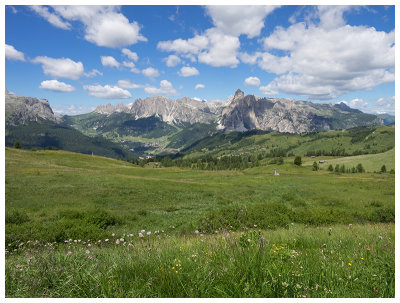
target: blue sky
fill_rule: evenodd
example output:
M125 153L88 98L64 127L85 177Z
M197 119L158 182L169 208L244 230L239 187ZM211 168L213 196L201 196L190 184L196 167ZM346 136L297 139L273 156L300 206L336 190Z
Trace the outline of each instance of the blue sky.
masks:
M14 94L48 99L55 113L77 114L91 111L98 104L132 103L136 98L144 98L154 95L163 95L174 99L186 96L207 100L225 100L239 88L247 94L254 94L261 97L278 97L317 102L344 102L365 112L394 114L395 93L394 72L395 61L394 32L395 23L394 6L211 6L140 6L5 6L5 87Z

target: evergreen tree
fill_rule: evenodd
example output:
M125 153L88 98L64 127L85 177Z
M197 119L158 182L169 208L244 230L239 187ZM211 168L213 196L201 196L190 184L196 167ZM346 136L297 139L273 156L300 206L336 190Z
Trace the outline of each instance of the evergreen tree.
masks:
M313 163L312 170L314 171L318 171L319 170L319 166L318 166L317 162L314 161Z
M302 160L300 156L296 156L294 160L294 164L298 166L301 166L302 162Z
M16 141L14 144L14 148L19 149L21 149L21 145L19 141Z
M381 168L381 172L384 173L386 173L387 169L386 171L386 167L384 164Z
M365 170L360 162L356 167L356 169L358 173L362 173L366 171Z
M328 168L328 171L333 172L334 168L333 170L333 167L331 163Z

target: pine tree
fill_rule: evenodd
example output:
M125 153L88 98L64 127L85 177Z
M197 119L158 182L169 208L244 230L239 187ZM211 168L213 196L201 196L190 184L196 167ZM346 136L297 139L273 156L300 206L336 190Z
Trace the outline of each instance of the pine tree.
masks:
M301 166L302 162L302 160L300 156L296 156L294 160L294 164L298 166Z

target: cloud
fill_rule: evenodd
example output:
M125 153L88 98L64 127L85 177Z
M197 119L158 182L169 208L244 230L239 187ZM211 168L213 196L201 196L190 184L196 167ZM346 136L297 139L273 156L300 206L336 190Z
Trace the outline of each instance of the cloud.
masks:
M178 73L178 75L179 75L183 77L188 77L192 76L199 75L199 71L194 67L184 66L186 67L182 67Z
M236 56L239 48L240 44L238 37L226 35L214 28L205 31L209 41L209 47L201 52L198 56L198 61L215 67L226 66L232 67L236 67L239 62Z
M130 68L130 71L136 73L140 73L140 70L136 68L135 64L132 62L127 61L123 61L122 64L124 66Z
M118 87L124 88L127 89L133 89L142 88L145 86L138 84L132 83L128 80L119 80L118 83Z
M174 96L178 95L177 91L173 88L173 86L170 82L166 80L162 80L160 83L160 87L159 88L151 86L145 87L144 89L146 93L154 95L170 95Z
M361 99L356 98L356 99L351 100L348 104L351 108L359 109L360 110L364 110L368 107L368 103L365 101Z
M151 67L147 68L142 70L142 74L151 79L155 79L154 78L159 76L160 75L157 69L155 69Z
M195 89L196 90L201 88L205 88L205 85L203 84L196 84Z
M196 54L200 52L200 50L205 49L208 45L208 40L206 36L198 35L196 35L196 36L187 40L184 40L180 38L172 41L171 40L167 41L162 41L158 42L157 47L159 49L163 51L172 51L178 53L183 53L181 54L189 53Z
M336 5L332 6L324 5L320 5L322 6L318 6L318 13L320 21L319 25L323 28L328 29L333 29L339 27L344 26L346 23L343 17L343 13L352 9L354 8L351 6L344 6Z
M238 5L232 6L216 5L206 6L206 13L212 18L214 26L225 34L238 37L239 35L244 34L251 38L258 36L264 26L264 18L279 6L254 6Z
M93 96L98 98L109 99L125 99L130 98L132 97L129 91L128 91L117 86L113 86L107 85L103 86L99 85L87 85L83 87L83 88L88 91L90 96Z
M395 96L390 96L392 97L386 97L380 98L376 101L374 106L372 107L372 111L376 113L381 114L386 113L391 115L395 115Z
M340 102L344 103L352 108L358 109L362 111L367 113L378 114L386 114L395 115L395 96L392 96L388 97L384 97L380 98L374 102L373 101L369 102L369 103L361 99L357 98L354 99L349 102L343 100L339 102L340 104Z
M240 45L238 37L224 34L222 31L216 28L211 28L206 30L204 34L195 36L186 40L180 38L175 40L163 41L158 42L157 48L164 51L174 52L190 58L193 60L197 56L199 62L218 67L223 66L236 67L239 62L236 56Z
M299 94L312 99L331 99L350 92L360 90L368 90L378 85L394 81L394 64L395 60L394 31L388 33L378 31L372 27L343 25L341 13L347 11L347 7L330 9L326 8L319 11L321 24L308 24L300 23L294 24L287 28L276 27L274 31L263 40L265 51L252 54L245 53L240 55L241 60L250 64L256 64L265 71L280 75L267 85L259 88L266 94L277 93ZM283 55L274 55L281 52Z
M114 57L110 56L101 56L101 62L103 66L116 67L117 69L120 65L120 64Z
M66 30L70 30L72 26L69 22L64 21L57 15L53 13L50 13L48 8L44 6L34 5L33 5L29 8L45 19L51 24L56 27Z
M260 79L257 77L249 77L245 79L244 84L246 86L259 86L260 84Z
M174 55L169 55L168 57L163 59L163 61L165 61L167 66L170 67L174 67L178 65L181 61L181 60L178 56Z
M91 112L96 108L94 107L81 106L71 105L54 105L56 106L52 107L54 112L58 114L69 115L77 115Z
M96 69L93 69L91 72L83 74L87 77L93 77L97 75L103 76L102 75L104 74Z
M75 91L75 88L73 86L57 80L44 80L46 81L42 81L39 87L39 88L50 91L59 92L71 92Z
M30 7L50 23L55 26L66 30L71 29L71 25L70 21L77 21L82 23L84 27L84 38L88 41L97 45L114 48L131 45L141 41L148 41L145 37L140 34L140 26L136 21L130 22L120 11L120 6L102 6L96 5L86 6L82 5L74 6L70 5L66 6L56 5L51 7L39 6Z
M120 51L130 59L135 62L139 61L138 60L138 56L136 52L133 52L126 48L124 48Z
M31 61L34 63L38 63L42 64L42 67L44 74L52 76L56 78L65 78L75 80L79 79L84 73L84 68L82 62L76 62L68 58L60 58L58 59L45 56L38 56Z
M10 60L25 61L24 53L17 50L11 45L9 45L5 44L5 58Z

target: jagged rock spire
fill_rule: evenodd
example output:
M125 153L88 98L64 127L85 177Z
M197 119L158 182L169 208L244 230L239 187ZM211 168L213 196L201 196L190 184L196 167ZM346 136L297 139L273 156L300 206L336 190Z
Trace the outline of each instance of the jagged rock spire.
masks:
M234 99L240 98L244 97L244 92L242 90L238 89L237 89L234 96Z

